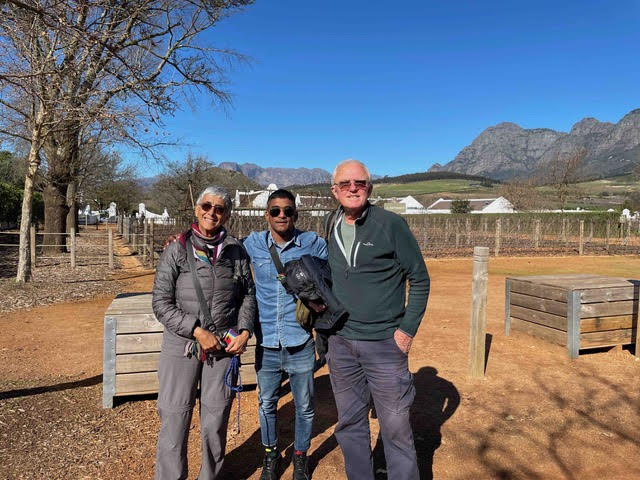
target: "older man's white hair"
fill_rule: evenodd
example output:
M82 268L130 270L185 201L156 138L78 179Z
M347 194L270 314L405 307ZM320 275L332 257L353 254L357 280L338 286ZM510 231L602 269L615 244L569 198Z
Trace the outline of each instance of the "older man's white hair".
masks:
M371 183L371 176L369 171L366 165L360 161L356 159L352 158L347 158L339 163L333 170L332 179L332 183L335 183L335 179L340 168L346 165L351 164L356 164L362 167L366 175L366 180Z

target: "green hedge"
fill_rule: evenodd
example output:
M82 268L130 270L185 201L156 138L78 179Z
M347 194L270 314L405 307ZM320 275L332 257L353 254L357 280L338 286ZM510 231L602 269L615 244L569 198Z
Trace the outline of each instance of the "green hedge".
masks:
M12 225L18 225L20 220L23 194L23 190L10 184L0 182L0 222ZM40 192L34 192L32 221L44 222L44 204L42 196Z

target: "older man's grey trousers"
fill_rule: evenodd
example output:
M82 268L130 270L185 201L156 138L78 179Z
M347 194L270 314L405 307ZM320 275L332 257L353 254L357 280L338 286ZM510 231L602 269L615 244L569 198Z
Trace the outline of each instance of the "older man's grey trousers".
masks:
M412 376L408 369L408 358L397 346L393 338L374 341L350 340L333 334L329 339L328 361L331 382L338 413L338 424L334 432L343 453L347 477L351 480L374 480L369 419L370 399L374 402L381 432L389 480L419 480L419 473L412 431L409 418L409 411L415 396L415 389Z
M187 479L187 446L189 430L198 386L200 382L200 423L202 442L202 462L198 480L215 480L222 469L225 451L227 426L231 403L233 399L231 390L224 383L224 375L230 363L231 357L215 358L212 365L204 364L195 358L184 357L178 345L168 345L165 339L160 357L158 372L159 381L158 410L162 423L157 442L155 480L178 480Z

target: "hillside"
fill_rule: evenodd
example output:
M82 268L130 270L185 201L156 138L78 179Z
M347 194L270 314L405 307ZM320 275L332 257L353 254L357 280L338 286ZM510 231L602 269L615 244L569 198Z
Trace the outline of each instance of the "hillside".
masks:
M568 133L545 128L525 129L513 123L506 122L487 128L456 156L453 160L445 165L435 164L429 171L444 171L486 176L498 179L527 178L537 177L543 179L551 174L570 157L577 154L585 154L577 171L578 178L601 178L630 173L640 161L640 109L636 109L624 116L617 124L601 122L594 118L585 118L576 123Z
M245 176L263 186L274 183L278 186L293 185L303 185L321 183L330 181L331 174L327 171L319 168L287 168L261 167L252 163L246 163L240 164L233 162L223 162L218 164L218 168L242 173Z

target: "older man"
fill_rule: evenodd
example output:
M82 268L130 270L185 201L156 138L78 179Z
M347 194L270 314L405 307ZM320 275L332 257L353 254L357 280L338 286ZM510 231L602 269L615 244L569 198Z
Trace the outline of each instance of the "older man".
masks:
M417 242L403 218L367 202L372 190L371 177L365 165L357 160L349 159L340 163L333 172L332 193L340 203L329 233L328 248L334 293L349 312L348 318L329 339L328 365L338 412L338 423L335 434L344 455L347 477L353 480L374 480L368 412L372 398L380 425L389 479L410 480L419 478L415 448L409 418L409 410L415 395L412 375L408 369L408 352L426 308L430 283L428 273ZM408 302L405 296L407 279L409 283Z

